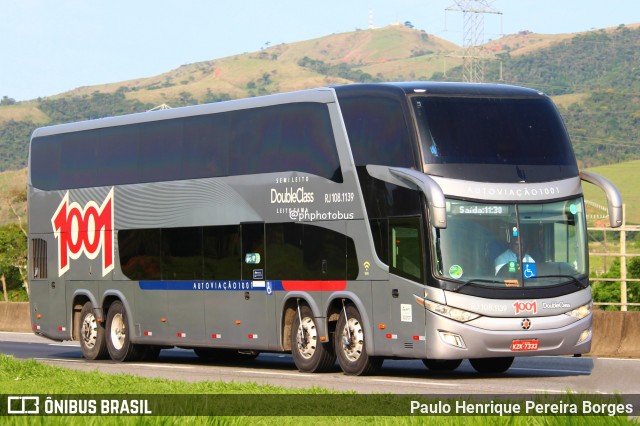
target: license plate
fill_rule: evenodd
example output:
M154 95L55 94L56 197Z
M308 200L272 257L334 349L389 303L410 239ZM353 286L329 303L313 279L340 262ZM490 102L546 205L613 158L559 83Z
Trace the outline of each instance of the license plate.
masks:
M512 341L511 348L512 351L534 351L538 350L539 346L539 340L535 339L531 339L527 340L516 340Z

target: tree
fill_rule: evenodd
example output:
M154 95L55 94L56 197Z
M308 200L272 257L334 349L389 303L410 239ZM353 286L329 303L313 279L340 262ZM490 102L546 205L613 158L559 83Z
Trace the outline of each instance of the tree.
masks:
M16 102L16 100L7 96L3 96L1 100L0 101L0 105L14 105Z
M596 281L592 287L593 293L593 298L595 302L621 303L620 282ZM633 279L640 278L640 257L635 257L627 260L627 278ZM616 258L607 272L598 277L600 278L620 278L620 261ZM636 287L628 283L627 294L627 301L630 303L637 303L640 298ZM602 310L619 310L619 306L603 306ZM629 307L628 310L638 310L638 307Z
M19 227L15 224L0 228L0 278L3 284L3 295L6 302L8 299L8 290L18 290L22 285L28 292L27 273L27 237Z

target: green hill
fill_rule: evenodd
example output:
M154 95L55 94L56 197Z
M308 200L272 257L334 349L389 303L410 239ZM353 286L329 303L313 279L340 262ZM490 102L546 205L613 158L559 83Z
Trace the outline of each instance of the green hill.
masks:
M626 209L626 216L625 221L629 224L640 224L640 193L637 188L640 183L640 160L616 164L591 168L587 170L603 175L613 182L620 192L622 196ZM606 198L600 189L590 184L584 184L585 199L592 201L606 207ZM604 213L598 209L589 212L597 215Z
M389 26L383 28L342 33L300 42L268 46L259 51L185 65L157 76L76 89L56 96L18 103L5 96L0 102L0 170L20 170L26 166L29 135L38 126L144 111L163 103L172 107L352 82L418 80L460 80L462 48L423 31L400 26ZM506 36L485 45L497 60L486 62L487 81L510 83L538 88L554 96L567 125L581 167L591 167L640 159L640 62L640 24L574 34L542 35L525 32Z

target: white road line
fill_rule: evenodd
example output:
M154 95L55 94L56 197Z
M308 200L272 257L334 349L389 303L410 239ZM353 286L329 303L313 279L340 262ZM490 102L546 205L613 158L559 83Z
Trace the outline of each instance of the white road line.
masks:
M173 365L151 364L142 364L128 363L125 365L130 366L144 367L153 368L176 369L193 369L196 367L190 366L179 366Z
M317 378L318 376L313 374L297 373L285 373L265 372L249 370L242 370L240 371L235 371L236 373L245 374L251 374L255 375L259 374L266 375L284 376L303 377L312 377Z
M391 383L406 384L415 384L432 386L453 387L460 387L463 385L444 383L437 382L413 381L400 380L382 379L369 379L372 381Z
M47 361L52 361L65 362L78 363L85 362L85 360L81 359L65 359L47 358L32 358L36 360Z
M70 347L79 347L79 344L77 343L48 343L49 346L53 346Z
M569 392L573 392L569 390L563 390L543 389L526 389L523 391L534 393L543 393L541 394L550 393L563 394Z
M637 359L629 358L620 358L602 357L596 357L598 358L594 358L593 357L594 361L599 360L606 360L623 361L627 361L640 362L640 359L636 358Z
M530 372L533 371L551 373L568 373L587 374L591 374L591 370L565 370L547 369L543 369L521 368L513 367L508 370L508 371L512 371L514 370Z

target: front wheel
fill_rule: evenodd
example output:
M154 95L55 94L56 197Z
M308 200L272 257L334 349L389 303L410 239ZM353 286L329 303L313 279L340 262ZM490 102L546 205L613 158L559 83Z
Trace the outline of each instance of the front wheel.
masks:
M291 344L293 360L297 368L302 372L309 372L313 373L329 371L335 363L336 355L330 345L323 343L319 340L318 329L312 310L308 306L304 305L299 307L294 319L291 330Z
M100 322L98 322L93 311L93 306L91 302L86 302L83 307L80 314L79 333L79 339L83 357L88 360L93 360L106 359L108 355L105 338L105 326Z
M111 358L116 361L139 361L144 355L144 347L140 345L136 345L131 342L126 310L120 301L115 301L110 306L107 314L106 337L107 348Z
M346 305L339 317L336 327L334 343L335 352L340 366L346 375L369 375L374 373L382 365L383 359L381 358L369 356L366 350L366 336L359 312L355 306L351 305Z
M487 358L471 359L469 360L472 366L477 372L482 373L502 373L508 370L511 366L514 360L514 357L500 357L496 358Z

